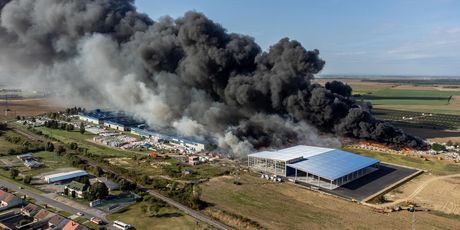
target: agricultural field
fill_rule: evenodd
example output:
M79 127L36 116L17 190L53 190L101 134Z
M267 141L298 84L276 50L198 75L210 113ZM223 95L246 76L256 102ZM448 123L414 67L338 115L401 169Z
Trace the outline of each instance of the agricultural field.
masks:
M165 229L169 230L194 229L210 229L204 223L198 222L193 218L189 216L182 213L176 209L165 207L161 208L159 212L156 216L151 216L146 214L143 210L143 208L146 204L145 202L141 202L131 206L120 212L108 215L108 219L113 220L120 220L126 223L130 223L137 229Z
M460 129L460 115L440 114L427 113L419 112L415 112L395 110L381 109L374 109L373 112L374 115L381 120L390 121L399 126L406 126L416 128L424 128L440 130L455 130Z
M460 173L460 164L452 161L443 160L439 160L435 158L431 158L427 159L414 156L399 155L381 152L376 151L356 149L345 147L344 150L368 157L374 158L384 162L400 165L412 167L421 169L426 171L435 175L443 175L456 174Z
M386 229L411 229L412 215L406 211L388 214L382 214L374 212L368 207L302 188L289 183L279 183L269 182L251 174L243 174L240 179L241 185L234 184L234 177L226 176L214 178L202 186L202 198L207 202L212 203L211 207L204 211L234 227L249 229L261 229L265 228L272 229L374 229L376 225ZM457 219L434 215L428 212L418 212L417 229L455 229L460 228L460 223Z
M8 108L11 112L8 112L8 116L5 116L5 111L7 107L4 99L0 99L0 121L3 121L13 119L17 116L32 116L42 114L49 112L53 112L58 111L63 108L53 102L52 99L40 98L36 99L26 99L12 100L8 100Z
M399 187L391 192L385 195L385 199L389 202L407 197L415 191L420 190L420 192L411 200L417 204L417 205L451 215L457 215L458 220L460 221L460 193L458 192L460 188L460 173L458 177L440 179L436 180L436 176L427 174L424 174ZM427 181L431 181L428 185Z

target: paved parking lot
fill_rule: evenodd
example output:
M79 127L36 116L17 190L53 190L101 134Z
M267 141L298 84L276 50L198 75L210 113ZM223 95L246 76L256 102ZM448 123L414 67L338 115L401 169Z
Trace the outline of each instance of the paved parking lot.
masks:
M354 199L360 201L372 195L406 177L418 171L414 169L381 163L379 170L371 173L363 177L351 182L331 191L325 191L327 192L350 199Z

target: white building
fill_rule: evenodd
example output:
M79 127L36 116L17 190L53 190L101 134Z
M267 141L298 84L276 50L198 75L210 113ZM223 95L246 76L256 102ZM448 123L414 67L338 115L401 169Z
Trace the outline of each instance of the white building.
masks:
M78 177L86 176L89 175L86 171L82 170L76 170L74 171L66 172L48 175L44 176L43 180L44 179L47 183L52 183L56 182L61 181L72 179Z
M302 145L292 147L275 151L264 151L251 154L248 155L248 165L251 170L273 175L287 178L296 182L305 183L312 185L329 189L334 189L377 170L380 162L377 160L341 150Z

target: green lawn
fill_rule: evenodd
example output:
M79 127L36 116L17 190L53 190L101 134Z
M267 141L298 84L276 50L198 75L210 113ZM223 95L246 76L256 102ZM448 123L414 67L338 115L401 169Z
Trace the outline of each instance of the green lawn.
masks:
M444 161L436 159L430 159L427 161L421 158L413 156L409 156L392 154L374 151L366 150L361 150L350 148L343 148L347 151L353 152L361 155L377 159L381 161L395 164L417 168L421 169L426 170L436 175L444 175L455 174L460 173L460 164L445 160Z
M119 213L116 213L108 215L108 220L119 220L126 223L133 225L137 229L159 229L176 230L189 229L207 229L207 226L201 222L198 226L195 219L189 216L182 213L175 209L167 207L161 209L158 217L150 217L144 213L142 209L142 205L145 205L145 202L141 202L127 208Z

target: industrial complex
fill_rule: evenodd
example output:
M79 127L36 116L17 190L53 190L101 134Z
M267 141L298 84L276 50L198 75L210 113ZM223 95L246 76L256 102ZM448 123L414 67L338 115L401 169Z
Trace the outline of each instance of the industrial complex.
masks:
M332 190L375 171L379 168L380 161L341 150L301 145L275 151L262 151L248 155L248 165L252 170L285 178L298 182L305 183Z
M108 128L115 129L121 131L129 132L135 135L150 139L152 140L153 144L158 143L167 143L175 146L179 146L183 147L191 152L199 152L205 150L205 143L201 141L194 140L190 137L185 137L176 135L166 134L147 127L147 126L144 122L136 120L129 115L123 112L102 111L98 109L93 111L82 113L79 114L79 119L83 121L91 123Z

